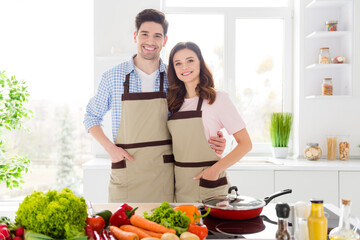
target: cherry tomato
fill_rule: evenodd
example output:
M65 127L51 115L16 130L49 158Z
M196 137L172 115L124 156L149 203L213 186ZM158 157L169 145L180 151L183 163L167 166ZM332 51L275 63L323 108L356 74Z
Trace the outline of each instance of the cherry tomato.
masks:
M105 220L100 216L94 216L92 217L88 217L86 221L87 224L90 225L93 230L98 232L102 231L105 225Z
M189 224L188 231L196 235L200 238L200 240L204 239L208 234L208 229L206 225L197 223L192 223L194 224Z

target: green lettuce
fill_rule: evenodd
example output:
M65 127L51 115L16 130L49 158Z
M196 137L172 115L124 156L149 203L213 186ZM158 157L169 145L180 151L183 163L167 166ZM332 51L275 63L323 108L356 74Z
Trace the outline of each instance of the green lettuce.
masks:
M175 229L177 234L179 235L187 230L190 223L190 218L184 213L180 211L175 212L168 202L163 202L159 207L155 208L155 210L151 213L150 214L145 211L143 215L144 217L145 218L151 221L155 222L168 228Z
M46 193L35 191L30 195L26 196L24 200L20 205L16 214L15 222L29 230L42 234L43 234L55 239L69 239L83 236L85 235L84 228L86 225L86 220L88 215L85 200L84 198L75 196L71 190L66 188L58 192L55 190L50 190Z

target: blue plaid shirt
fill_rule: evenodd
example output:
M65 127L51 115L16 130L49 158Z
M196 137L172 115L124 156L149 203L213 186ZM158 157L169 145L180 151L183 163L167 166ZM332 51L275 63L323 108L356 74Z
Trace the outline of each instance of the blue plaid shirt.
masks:
M134 59L135 55L128 61L120 64L103 73L102 78L95 95L89 102L87 106L84 120L84 124L87 131L92 127L96 125L101 125L102 127L103 118L108 111L111 110L112 120L112 130L113 140L114 142L120 125L121 117L121 96L124 92L124 83L126 75L130 73L130 81L129 92L142 92L141 84L141 80L135 71L133 57ZM160 58L160 64L155 83L155 91L160 91L160 72L165 72L164 77L164 89L166 92L169 85L166 74L166 66Z

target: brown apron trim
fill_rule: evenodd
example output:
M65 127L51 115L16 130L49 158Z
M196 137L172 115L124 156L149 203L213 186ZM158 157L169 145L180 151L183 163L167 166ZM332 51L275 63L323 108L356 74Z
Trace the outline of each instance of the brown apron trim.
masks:
M124 94L128 94L129 93L130 79L130 74L131 73L127 74L125 79L124 86ZM160 92L164 92L164 72L160 72Z
M122 100L145 100L159 98L166 98L166 93L164 92L142 92L140 93L124 93L122 96Z
M164 140L162 141L158 141L144 142L129 144L117 144L115 145L124 149L137 148L148 147L157 146L168 145L172 144L172 140Z
M177 112L171 115L171 118L170 116L169 120L173 120L182 119L202 117L202 112L200 111L180 111L182 112Z
M214 188L228 184L227 178L226 177L222 177L217 180L213 181L207 180L201 178L200 181L199 185L202 187L207 188Z
M166 163L174 163L175 161L174 155L172 154L168 155L163 155L163 162Z
M179 162L175 161L174 165L178 167L186 167L184 168L193 167L206 167L211 166L217 162L218 161L212 161L196 162Z
M201 107L203 102L203 100L200 96L198 102L197 107L197 111L201 111Z
M114 163L112 163L111 168L114 169L119 169L126 168L126 160L122 160L122 161Z

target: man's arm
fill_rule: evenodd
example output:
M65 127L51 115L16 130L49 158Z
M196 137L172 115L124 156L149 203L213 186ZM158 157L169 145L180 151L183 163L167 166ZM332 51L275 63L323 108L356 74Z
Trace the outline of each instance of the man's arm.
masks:
M100 125L95 125L89 129L89 133L96 139L109 155L113 163L118 162L125 159L132 161L134 160L125 150L119 147L118 147L112 142L108 139Z

